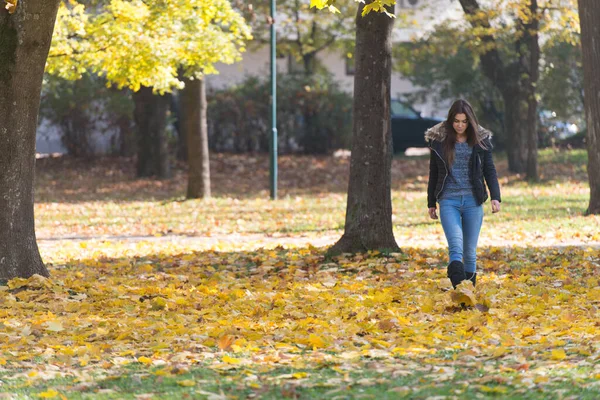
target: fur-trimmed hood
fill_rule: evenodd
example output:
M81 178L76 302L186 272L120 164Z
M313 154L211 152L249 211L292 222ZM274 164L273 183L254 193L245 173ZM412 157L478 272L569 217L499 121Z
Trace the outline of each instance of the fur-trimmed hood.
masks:
M445 126L445 120L432 127L428 129L425 133L425 141L435 141L442 142L445 138L447 134ZM492 132L486 129L481 126L479 126L478 132L479 140L482 141L486 139L490 139L493 135Z

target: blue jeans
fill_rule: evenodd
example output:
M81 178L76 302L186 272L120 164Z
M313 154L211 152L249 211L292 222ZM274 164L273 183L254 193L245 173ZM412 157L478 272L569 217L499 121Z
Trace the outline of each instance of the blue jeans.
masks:
M448 244L450 262L455 261L460 261L464 263L466 272L476 273L476 249L483 219L483 205L477 205L477 203L473 195L439 199L440 209L440 219Z

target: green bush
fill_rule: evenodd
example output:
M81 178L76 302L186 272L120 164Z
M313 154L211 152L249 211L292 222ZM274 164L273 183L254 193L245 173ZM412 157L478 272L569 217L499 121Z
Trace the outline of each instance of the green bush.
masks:
M279 151L283 153L298 152L313 154L323 154L339 148L349 148L351 135L352 109L352 97L340 89L339 84L327 75L318 75L288 74L278 76L277 93L277 122ZM268 151L271 131L270 100L270 83L268 79L260 79L256 77L248 77L238 85L225 89L210 91L208 95L208 113L209 143L212 150L241 152L254 151Z
M49 120L51 124L59 128L62 142L68 154L79 157L92 155L98 152L98 140L104 135L108 135L109 139L103 140L109 144L108 152L129 155L133 154L131 139L133 135L133 104L130 92L126 90L119 90L106 85L105 80L93 75L86 74L79 80L71 81L50 75L45 76L40 108L40 116Z

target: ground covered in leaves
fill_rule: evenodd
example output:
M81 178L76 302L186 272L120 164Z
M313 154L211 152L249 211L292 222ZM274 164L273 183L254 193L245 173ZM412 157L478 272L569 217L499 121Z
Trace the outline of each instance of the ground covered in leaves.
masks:
M322 249L310 248L217 252L212 250L180 253L180 249L141 242L132 247L107 243L61 249L71 261L51 267L52 279L11 280L2 290L2 391L52 398L134 398L134 394L152 398L181 398L185 393L193 398L302 397L352 398L361 396L425 398L430 396L505 395L538 398L597 398L600 394L600 257L596 248L539 249L485 248L481 255L482 273L474 293L475 306L463 308L452 299L442 251L406 248L403 253L355 255L324 260Z
M600 398L600 217L583 215L589 196L583 151L543 151L540 155L541 184L525 184L518 176L508 174L502 156L497 163L503 190L502 213L491 216L488 203L481 240L478 285L453 291L445 275L445 242L440 224L427 218L425 198L427 158L398 157L393 162L394 233L403 253L325 257L325 248L308 245L339 237L343 229L348 158L283 156L280 161L280 200L268 201L267 156L215 155L212 159L214 200L184 201L185 171L179 168L171 180L134 179L132 159L99 159L89 163L68 158L37 160L36 224L42 254L52 278L15 279L0 287L0 398L212 399L247 398L381 398L442 399L449 398L592 399Z

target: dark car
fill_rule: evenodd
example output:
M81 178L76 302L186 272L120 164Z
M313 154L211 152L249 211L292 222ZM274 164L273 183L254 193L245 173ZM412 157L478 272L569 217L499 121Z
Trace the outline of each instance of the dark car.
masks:
M424 134L427 129L443 121L443 119L433 118L423 118L420 113L404 102L396 99L392 99L391 104L391 116L393 148L394 153L403 153L408 147L425 147L427 144L424 138Z

